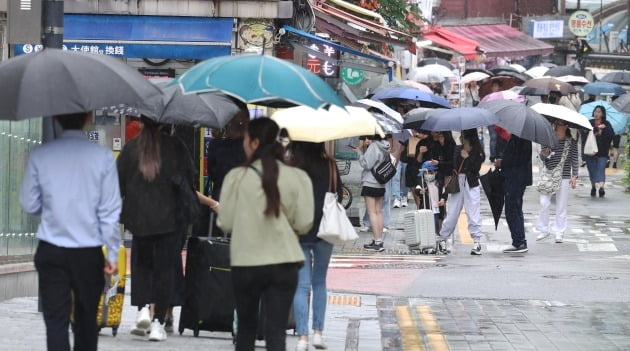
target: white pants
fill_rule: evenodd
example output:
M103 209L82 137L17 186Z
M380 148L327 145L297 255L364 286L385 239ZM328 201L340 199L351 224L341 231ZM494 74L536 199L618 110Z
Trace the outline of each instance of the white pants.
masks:
M567 226L567 208L568 196L570 185L570 179L562 179L560 186L556 194L555 215L555 220L549 229L549 223L551 200L552 195L540 194L539 202L540 204L540 212L537 220L536 229L542 233L551 233L557 236L563 236Z
M446 217L443 222L439 235L444 239L449 238L454 232L462 207L464 207L468 218L468 229L473 239L477 242L481 237L480 204L480 185L473 188L469 187L465 174L458 174L460 192L453 194L449 194L446 206Z

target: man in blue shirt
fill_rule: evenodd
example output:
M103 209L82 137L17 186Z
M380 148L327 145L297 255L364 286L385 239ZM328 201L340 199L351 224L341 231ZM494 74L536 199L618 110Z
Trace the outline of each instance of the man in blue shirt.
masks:
M117 256L120 244L119 221L121 202L117 170L112 152L89 141L83 130L91 120L91 112L55 116L64 130L60 137L31 151L24 175L20 196L20 202L25 212L42 217L36 236L40 240L34 259L39 277L39 288L47 334L48 350L70 351L68 330L71 310L72 292L74 301L74 350L97 350L98 332L96 317L99 299L104 286L104 274L113 274L116 270ZM108 248L106 261L101 249L104 244Z

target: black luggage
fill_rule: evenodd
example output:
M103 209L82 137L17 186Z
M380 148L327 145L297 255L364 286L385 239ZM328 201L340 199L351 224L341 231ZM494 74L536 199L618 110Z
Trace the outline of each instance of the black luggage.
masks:
M221 238L203 238L191 237L188 241L186 264L184 301L181 311L179 325L179 333L183 334L184 329L192 329L194 336L198 336L200 330L209 331L223 331L228 332L232 331L235 306L230 267L229 240Z

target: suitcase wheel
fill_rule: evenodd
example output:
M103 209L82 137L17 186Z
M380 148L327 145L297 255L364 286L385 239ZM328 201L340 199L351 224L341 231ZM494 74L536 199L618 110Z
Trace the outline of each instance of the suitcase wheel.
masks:
M118 327L112 327L112 334L115 338L117 335L118 331Z

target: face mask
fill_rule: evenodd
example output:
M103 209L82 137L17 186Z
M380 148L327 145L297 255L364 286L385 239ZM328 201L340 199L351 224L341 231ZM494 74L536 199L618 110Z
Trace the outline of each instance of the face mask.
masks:
M427 173L425 175L424 173L424 178L426 182L431 182L435 180L435 174Z

